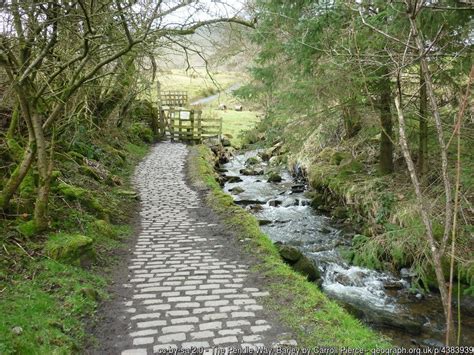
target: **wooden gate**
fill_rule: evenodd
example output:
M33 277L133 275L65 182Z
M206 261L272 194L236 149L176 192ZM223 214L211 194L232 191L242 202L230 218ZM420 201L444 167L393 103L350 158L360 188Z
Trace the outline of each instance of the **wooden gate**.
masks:
M160 129L162 139L168 139L172 141L178 141L194 143L199 143L206 139L213 138L221 139L222 133L222 118L216 117L204 117L202 110L188 109L189 104L187 92L173 91L168 91L159 93L160 115Z
M187 107L189 106L189 102L188 93L185 91L162 91L159 96L159 101L160 99L159 105L163 107Z

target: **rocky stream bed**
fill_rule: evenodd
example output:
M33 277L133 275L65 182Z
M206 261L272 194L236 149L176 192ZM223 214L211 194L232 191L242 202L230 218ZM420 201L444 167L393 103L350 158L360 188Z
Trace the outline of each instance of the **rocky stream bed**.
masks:
M280 248L280 253L285 261L308 276L311 281L318 283L321 289L331 298L336 300L358 318L392 338L395 344L402 346L441 346L444 338L444 326L443 313L439 297L436 293L422 294L410 288L410 282L413 275L409 269L402 269L396 275L347 264L341 251L351 246L354 233L348 224L333 218L311 206L306 184L297 171L291 173L277 164L269 155L255 150L237 154L219 168L225 191L232 195L236 203L251 211L260 222L261 228ZM474 317L472 304L465 303L462 312L463 320L462 345L474 345Z

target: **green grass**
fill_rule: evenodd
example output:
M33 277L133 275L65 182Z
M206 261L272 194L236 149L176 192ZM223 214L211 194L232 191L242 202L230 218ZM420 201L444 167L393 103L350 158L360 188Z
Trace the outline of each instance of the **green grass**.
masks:
M91 142L86 145L97 152L97 160L122 182L118 185L97 181L91 176L84 173L79 158L76 162L72 157L78 155L71 152L59 156L55 166L60 172L57 180L53 183L50 202L51 224L47 234L32 233L28 236L20 232L30 216L22 210L26 204L18 204L20 218L0 220L0 354L62 354L81 353L84 343L94 341L87 335L85 320L93 321L98 302L107 297L106 288L109 281L106 276L116 261L113 252L124 247L124 239L131 235L133 229L129 224L132 211L136 202L132 195L123 192L130 190L130 178L136 164L148 151L148 146L136 139L117 132L117 139L103 139ZM86 254L69 253L68 249L75 249L75 240L93 241ZM67 251L69 256L54 260L59 249ZM79 239L72 238L79 235L84 236ZM66 192L59 187L67 186Z
M242 145L242 134L247 131L255 127L255 125L261 120L257 117L257 113L252 111L234 111L228 110L227 112L219 111L219 113L223 120L223 134L229 137L233 147L240 148Z
M257 116L259 112L251 111L236 111L229 109L226 111L214 109L204 109L203 113L203 117L222 117L222 132L225 137L229 138L233 147L240 148L242 145L242 137L245 132L254 128L261 119Z
M198 69L186 72L185 70L179 69L174 69L162 74L158 79L160 82L162 91L174 90L187 91L191 101L212 95L222 90L227 88L233 84L242 80L243 73L233 72L215 72L211 73L214 83L207 73L204 69Z
M213 156L207 147L203 146L194 147L193 165L191 169L192 177L196 184L209 188L207 199L208 204L213 207L228 227L235 231L239 238L250 238L246 249L258 259L258 265L252 271L258 273L270 292L270 296L265 299L266 306L275 312L280 320L292 329L297 336L299 347L330 346L347 347L364 349L385 348L390 347L390 343L384 337L365 326L324 295L315 284L306 281L304 277L298 274L282 261L276 248L267 236L261 232L257 220L247 212L233 203L232 197L224 193L215 179L215 173L212 168Z
M12 287L8 287L1 295L0 310L1 317L0 326L0 354L66 354L79 350L86 337L84 326L81 321L84 316L93 314L96 308L98 298L104 297L105 279L94 275L78 267L67 265L50 259L43 259L36 262L31 262L27 270L22 273L22 277L14 280ZM19 330L19 334L15 334L15 329Z

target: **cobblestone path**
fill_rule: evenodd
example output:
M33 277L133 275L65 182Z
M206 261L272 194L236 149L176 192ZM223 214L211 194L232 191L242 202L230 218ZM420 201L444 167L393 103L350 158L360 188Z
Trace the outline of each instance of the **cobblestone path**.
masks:
M205 353L217 353L214 348L238 347L242 349L259 346L274 346L278 344L293 344L294 340L282 340L285 334L281 336L279 327L266 317L260 300L268 294L255 287L255 282L249 282L249 266L236 255L229 253L222 241L208 233L213 224L208 221L198 219L192 209L199 209L202 203L198 193L187 186L185 174L186 157L188 152L186 146L181 144L162 143L155 146L149 156L139 165L135 178L136 185L140 193L142 203L140 215L141 231L138 235L129 266L129 280L123 287L130 289L116 315L129 324L127 333L119 336L114 345L118 354L153 354L170 348L177 349L194 347L208 349Z

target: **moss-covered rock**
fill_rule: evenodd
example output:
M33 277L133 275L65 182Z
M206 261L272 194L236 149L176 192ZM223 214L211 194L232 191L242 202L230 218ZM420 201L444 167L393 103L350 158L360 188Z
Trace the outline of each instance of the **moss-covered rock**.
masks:
M293 269L298 272L307 277L308 280L314 282L314 281L318 281L321 277L319 270L317 268L311 260L307 257L303 255L294 265L292 265Z
M93 258L93 239L84 235L76 234L68 234L61 233L50 236L45 245L45 252L52 259L67 263L77 263L86 259Z
M286 261L290 263L296 263L303 255L301 251L295 247L287 245L282 245L277 249L279 249L279 253L282 258Z
M254 166L261 163L262 161L260 157L250 157L245 161L245 165L248 166Z
M303 275L307 277L309 281L318 281L321 277L320 273L314 263L297 248L293 246L287 245L278 245L278 250L281 257L285 262L291 265L294 270Z
M224 180L229 183L235 183L242 182L242 179L240 177L236 176L224 176Z
M94 197L90 197L90 198L83 199L81 202L89 209L95 211L96 215L103 219L108 220L109 220L109 210L104 206L102 204L99 199L98 199Z
M116 239L118 236L118 234L111 224L104 220L97 220L92 223L94 231L102 236L112 239Z
M232 194L237 195L243 193L245 190L243 188L236 186L238 187L235 187L229 190Z
M265 172L261 169L247 168L239 170L240 174L248 176L263 175L264 173Z
M282 179L281 175L275 172L270 172L268 176L268 177L267 181L271 183L278 183L282 181Z

